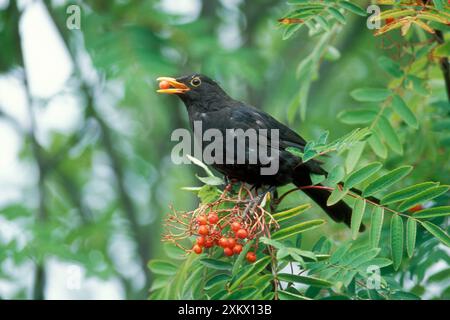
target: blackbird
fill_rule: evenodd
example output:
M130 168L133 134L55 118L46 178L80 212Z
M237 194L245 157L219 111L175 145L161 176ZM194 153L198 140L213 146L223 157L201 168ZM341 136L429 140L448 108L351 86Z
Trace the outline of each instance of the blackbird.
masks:
M228 163L224 161L210 164L227 177L258 186L276 187L292 183L299 187L312 186L310 174L328 175L326 171L321 167L321 161L311 160L303 163L301 159L287 151L287 147L294 147L303 150L307 142L301 136L268 114L240 101L231 98L215 81L204 75L194 74L177 78L161 77L157 79L160 83L159 93L175 94L183 101L187 109L191 126L197 121L202 122L202 130L217 129L225 136L227 129L257 130L266 129L278 129L279 143L274 145L267 139L258 139L258 147L269 147L271 151L278 155L278 169L273 175L261 174L261 169L263 165L259 159L259 153L257 163ZM327 200L331 191L318 188L301 189L306 194L315 202L336 222L343 222L350 226L352 210L343 200L333 205L327 207ZM250 148L249 144L244 145L245 159L248 160L257 150ZM230 152L230 148L224 147L223 154Z

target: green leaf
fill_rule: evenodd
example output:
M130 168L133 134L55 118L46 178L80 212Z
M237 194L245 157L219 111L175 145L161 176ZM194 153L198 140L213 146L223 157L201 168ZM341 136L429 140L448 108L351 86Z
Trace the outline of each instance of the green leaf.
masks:
M361 88L354 90L350 93L353 98L358 101L363 102L380 102L385 100L391 95L391 91L387 89L383 88Z
M312 182L312 185L317 185L323 182L326 178L326 176L324 175L320 175L312 173L310 173L310 177Z
M366 124L370 123L376 118L377 114L377 112L372 109L358 108L360 109L349 110L345 110L339 113L338 115L338 119L342 122L346 124Z
M347 23L346 22L346 20L344 16L340 11L333 7L328 7L328 10L331 15L339 22L343 24Z
M403 99L398 95L394 95L393 98L392 103L392 107L399 116L411 127L417 129L418 127L418 122L416 117L409 107L407 105Z
M242 251L234 263L232 269L232 275L238 274L237 273L243 262L246 255L253 245L255 240L253 240L255 239L247 241L247 242L244 246Z
M420 224L429 232L445 245L449 247L450 247L450 236L442 229L438 226L434 224L427 221L419 221Z
M294 274L281 273L277 275L277 276L279 280L289 282L296 283L300 283L313 286L322 287L332 287L333 283L329 281L323 279L307 276L302 276Z
M440 57L450 57L450 42L445 42L444 44L437 46L435 50L434 51L434 55Z
M167 275L172 276L176 274L178 269L179 268L175 265L169 262L161 260L151 260L148 264L148 269L149 267L150 271L156 274L163 275Z
M323 17L319 15L315 15L317 16L314 16L314 20L326 31L330 31L331 30L330 25L327 20Z
M381 115L378 119L377 126L384 138L387 144L392 150L400 155L404 154L403 153L403 147L396 132L386 117L382 116Z
M423 183L417 184L403 189L389 194L385 196L381 199L381 204L384 205L402 201L411 197L421 192L429 189L438 185L437 183L433 182L425 182Z
M353 171L360 158L365 147L365 142L359 142L355 143L354 147L349 150L347 156L345 160L346 171L349 173Z
M361 16L366 17L367 15L366 11L363 9L358 5L349 1L342 1L338 2L338 5L347 10L353 13Z
M444 2L440 0L433 0L433 2L437 10L444 10Z
M336 165L329 173L326 181L327 181L328 184L333 185L334 185L342 181L345 176L345 171L343 167L339 165Z
M443 185L445 186L436 186L421 192L407 199L402 203L399 205L398 210L401 211L405 211L416 205L435 198L445 193L449 190L449 186Z
M274 219L278 222L280 222L289 219L302 213L311 208L311 204L305 204L280 212L278 212L272 215Z
M229 288L230 290L234 290L239 287L242 282L248 277L251 275L257 274L264 270L269 262L271 261L271 256L267 256L263 258L258 260L253 264L242 269L234 276L232 280Z
M321 219L315 219L317 220L313 220L302 222L298 224L288 227L282 229L276 232L272 235L272 239L277 240L281 240L292 236L306 231L314 229L325 223L325 221Z
M250 286L248 287L240 288L240 289L233 292L229 294L226 298L228 300L244 300L249 299L254 295L256 294L257 290L258 289L252 286Z
M293 36L295 32L299 30L303 25L304 24L291 24L286 27L282 36L282 39L285 40L286 40Z
M391 251L394 270L398 270L401 264L403 255L403 239L404 235L403 224L403 220L400 215L394 214L391 220Z
M230 280L230 276L227 274L221 273L216 275L215 275L212 277L205 283L204 288L205 290L209 290L210 289L218 284L226 282Z
M368 142L370 146L377 156L383 158L384 160L387 156L387 149L385 145L383 143L378 133L374 130L371 136L369 137Z
M225 262L220 260L209 258L202 258L204 259L200 259L200 263L209 268L217 270L224 270L231 271L232 269L232 264L228 262Z
M341 200L347 195L348 191L349 190L341 190L340 188L336 187L332 192L327 200L327 206L331 206L335 204Z
M445 216L449 216L450 214L450 206L442 206L438 207L435 207L421 210L415 213L414 214L414 218L421 219L431 218Z
M365 211L366 203L367 202L362 199L356 199L351 218L351 226L352 238L355 240L357 238L360 228L363 216Z
M417 224L414 219L408 218L406 226L406 250L409 258L410 256L410 259L413 255L414 250L416 241Z
M344 185L346 189L349 189L360 183L364 182L365 180L369 178L374 174L381 169L382 165L381 163L377 162L373 162L354 172L347 177L345 181Z
M382 228L383 224L384 214L384 208L380 207L376 206L378 207L375 207L373 213L372 212L370 231L369 235L370 243L372 247L378 247L381 235Z
M382 56L377 59L378 65L379 65L387 72L391 75L397 78L401 77L403 76L403 72L401 69L399 64L395 61L385 56Z
M389 187L397 182L403 178L411 172L413 166L404 166L397 168L378 178L372 182L365 188L363 192L363 196L366 197L370 196Z
M278 291L278 296L280 300L311 300L311 299L301 295L292 293L287 291L281 290Z
M209 203L214 201L217 200L220 195L220 191L216 187L209 185L203 185L198 192L198 196L202 204L203 203Z

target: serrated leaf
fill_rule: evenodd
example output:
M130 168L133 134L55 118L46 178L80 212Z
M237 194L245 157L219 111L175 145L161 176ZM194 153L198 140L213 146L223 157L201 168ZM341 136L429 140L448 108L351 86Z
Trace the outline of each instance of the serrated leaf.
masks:
M416 205L435 198L443 194L448 191L449 187L450 186L443 185L445 186L437 186L421 192L407 199L402 203L399 205L398 209L399 211L403 211L407 210Z
M278 292L278 296L280 300L311 300L310 298L297 294L293 293L283 290L279 290Z
M230 280L231 277L227 274L220 273L220 274L215 275L212 277L205 283L204 288L206 290L208 290L217 285L217 284L224 283Z
M224 270L231 271L232 269L232 265L231 263L222 261L217 259L207 258L202 258L204 259L200 259L200 263L205 266L212 269L219 270Z
M376 118L377 114L376 110L371 109L359 108L360 109L345 110L339 113L338 115L338 119L342 122L346 124L366 124L370 123Z
M391 75L397 78L399 78L403 76L403 72L401 69L400 64L395 61L385 56L382 56L377 59L378 64L387 72Z
M277 275L277 276L279 280L288 282L299 283L313 286L322 287L329 287L333 286L333 283L329 281L323 279L307 276L302 276L294 274L281 273Z
M391 219L391 252L393 263L394 270L398 270L401 264L403 256L403 240L404 234L403 220L400 215L394 214Z
M398 168L397 168L378 178L372 182L365 188L363 192L363 196L366 197L370 196L391 186L403 178L411 172L413 166L403 166Z
M151 260L148 264L148 269L149 267L150 271L156 274L163 275L167 275L172 276L176 274L178 269L179 268L175 265L169 262L161 260Z
M240 270L242 271L235 276L234 276L232 280L229 288L230 290L234 290L239 287L240 284L249 276L255 274L257 274L264 270L269 262L270 262L272 257L268 256L258 260L253 264L243 269Z
M304 204L293 208L279 212L276 213L272 215L274 219L278 222L280 222L289 219L302 213L311 208L311 204Z
M363 216L365 211L366 205L366 201L362 200L364 199L356 199L351 218L351 226L352 238L355 240L357 237L360 229Z
M313 220L302 222L292 226L286 227L280 230L275 232L272 236L273 241L274 240L281 240L292 236L300 233L314 229L325 223L325 221L321 219L315 219L317 220Z
M409 107L407 105L403 99L398 95L394 95L393 98L392 102L392 106L395 111L407 124L413 128L417 129L418 127L418 122L416 117Z
M371 219L371 223L369 237L371 247L378 247L381 235L384 217L384 208L378 206L374 208Z
M449 247L450 247L450 237L443 229L436 225L427 221L419 221L420 224L429 232L445 245Z
M338 5L347 10L351 12L361 16L366 17L367 15L366 11L363 9L358 5L349 1L342 1L338 2Z
M360 183L364 182L365 180L369 178L374 174L381 169L382 165L381 163L377 162L373 162L354 172L347 177L344 183L345 189L349 189Z
M347 156L345 160L346 171L349 173L353 171L361 156L365 147L365 142L357 142L348 152Z
M353 98L358 101L363 102L380 102L385 100L393 93L389 90L384 88L360 88L355 90L354 90L350 93Z
M406 250L409 258L410 256L410 259L413 255L414 250L416 241L417 225L416 221L414 219L408 218L406 226Z
M345 176L345 171L343 167L339 165L337 165L331 170L330 171L326 180L328 184L333 185L334 185L342 181L342 180Z
M387 118L381 115L378 119L377 126L384 138L387 144L392 150L400 155L404 154L403 153L403 147L396 132Z
M328 10L331 15L338 21L343 24L347 23L346 22L346 20L344 16L340 11L333 7L328 7Z
M341 200L347 195L348 191L348 189L341 190L340 188L335 188L330 195L327 200L327 206L331 206L335 204Z
M441 206L439 207L435 207L422 210L418 211L419 212L414 213L414 218L421 219L431 218L445 216L449 216L450 214L450 206Z
M291 24L286 27L283 33L282 38L284 40L286 40L292 37L295 33L297 31L304 25L302 24Z
M370 138L369 136L368 142L370 146L377 156L383 158L384 160L387 156L387 149L385 145L383 143L381 139L376 131L373 131L373 132Z
M389 194L385 196L381 199L381 204L383 205L390 204L402 201L411 197L421 192L429 189L438 185L438 183L432 182L425 182L423 183L417 184Z

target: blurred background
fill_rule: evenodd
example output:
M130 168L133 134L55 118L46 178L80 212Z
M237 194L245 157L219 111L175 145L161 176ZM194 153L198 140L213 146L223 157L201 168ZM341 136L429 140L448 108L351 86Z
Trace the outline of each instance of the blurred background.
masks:
M368 86L385 85L387 76L373 61L383 52L381 42L374 39L361 17L350 16L345 28L334 40L335 51L322 62L319 81L313 81L305 121L287 111L300 87L294 71L304 57L310 53L316 42L304 30L285 42L277 20L289 10L285 1L201 0L78 1L0 0L0 298L93 299L146 299L153 279L146 266L148 260L164 255L160 241L162 220L170 204L179 209L191 210L197 206L196 196L180 188L201 184L195 178L195 166L172 164L169 155L175 142L169 141L173 129L188 126L186 112L177 98L155 94L157 76L176 76L197 72L204 73L217 80L234 97L248 102L270 113L283 122L287 122L307 139L317 138L323 130L330 130L331 139L338 137L352 129L336 121L336 114L342 109L358 105L347 93L364 82ZM438 168L434 169L432 159L417 162L417 172L430 180L437 176L442 183L450 183L450 177ZM74 14L72 4L78 5L80 16L79 30L67 21ZM327 224L335 232L348 232L341 226ZM313 213L325 217L317 208Z

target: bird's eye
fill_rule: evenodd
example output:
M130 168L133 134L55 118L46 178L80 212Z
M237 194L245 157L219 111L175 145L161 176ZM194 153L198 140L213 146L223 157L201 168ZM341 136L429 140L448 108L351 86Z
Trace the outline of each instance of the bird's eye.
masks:
M192 79L190 83L191 83L192 86L197 87L201 84L201 80L197 77L196 77Z

